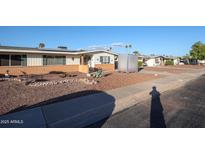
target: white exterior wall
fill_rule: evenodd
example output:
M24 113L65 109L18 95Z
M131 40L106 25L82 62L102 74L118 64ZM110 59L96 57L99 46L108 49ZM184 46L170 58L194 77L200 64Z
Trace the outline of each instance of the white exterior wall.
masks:
M66 58L66 65L73 65L77 64L80 65L80 56L72 55L67 55ZM71 58L74 57L74 60Z
M162 62L161 58L157 57L159 58L155 58L155 66L158 66L162 64ZM159 63L156 62L157 60L158 62Z
M149 59L145 62L147 65L148 66L156 66L155 59Z
M39 54L27 54L27 66L42 66L43 64L43 56Z
M198 60L198 63L201 64L205 64L205 60Z
M113 54L105 53L94 53L91 59L91 66L94 67L93 65L97 64L101 64L100 60L100 56L110 56L110 64L114 64L114 55Z
M180 61L178 60L180 59L174 59L173 63L174 61L174 65L178 65Z

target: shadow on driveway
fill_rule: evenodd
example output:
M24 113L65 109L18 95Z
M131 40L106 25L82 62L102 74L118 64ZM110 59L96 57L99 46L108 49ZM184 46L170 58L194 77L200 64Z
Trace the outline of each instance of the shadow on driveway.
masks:
M166 128L166 126L163 113L163 107L161 103L160 96L160 92L158 92L156 87L154 85L151 92L150 93L150 94L152 98L151 99L151 104L150 119L150 127L153 128Z

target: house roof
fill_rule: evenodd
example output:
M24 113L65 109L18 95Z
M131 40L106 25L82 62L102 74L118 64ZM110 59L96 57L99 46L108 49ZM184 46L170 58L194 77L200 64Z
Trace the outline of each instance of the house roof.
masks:
M9 46L0 46L0 53L1 51L8 52L15 52L32 53L47 53L64 54L82 54L98 52L105 52L115 55L119 55L111 51L107 50L72 50L57 48L45 48L25 47Z
M31 50L46 51L56 51L63 52L61 51L68 52L77 52L80 50L69 50L58 48L44 48L30 47L25 47L11 46L0 46L0 49L8 49L13 50L11 49L16 50Z
M148 59L152 59L156 58L161 57L165 59L175 59L178 57L174 56L168 56L154 55L141 55L138 57L142 57Z

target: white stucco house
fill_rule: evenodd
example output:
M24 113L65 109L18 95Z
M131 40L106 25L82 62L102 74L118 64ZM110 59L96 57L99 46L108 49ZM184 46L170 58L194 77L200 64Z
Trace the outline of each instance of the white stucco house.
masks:
M149 56L145 57L145 62L146 66L153 67L153 66L157 66L164 65L164 57L162 56Z
M150 67L158 66L162 66L165 65L167 60L169 60L173 61L174 66L175 65L178 65L180 61L180 59L176 57L172 56L145 56L145 64Z
M90 68L100 68L106 71L115 71L115 57L119 55L109 50L102 49L90 50L71 50L59 48L52 49L46 48L19 47L11 46L0 46L0 74L4 74L8 70L12 74L18 75L23 73L21 72L25 72L29 74L38 74L47 73L51 71L61 71L70 72L75 71L84 72L88 72Z

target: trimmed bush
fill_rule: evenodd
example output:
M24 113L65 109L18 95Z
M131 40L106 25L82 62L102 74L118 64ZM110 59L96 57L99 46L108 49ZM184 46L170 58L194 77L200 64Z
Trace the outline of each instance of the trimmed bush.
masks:
M165 63L165 65L174 65L174 62L171 60L167 60Z
M142 67L143 66L143 62L142 61L138 61L138 67Z

